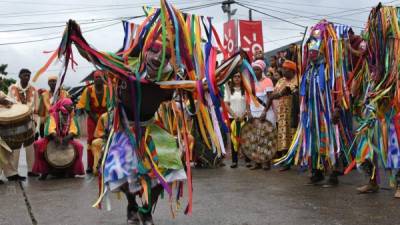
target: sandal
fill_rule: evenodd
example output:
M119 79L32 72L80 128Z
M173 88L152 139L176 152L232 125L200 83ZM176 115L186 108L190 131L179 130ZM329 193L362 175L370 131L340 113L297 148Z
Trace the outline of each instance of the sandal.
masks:
M253 170L257 170L262 168L263 167L259 164L256 164L248 169Z

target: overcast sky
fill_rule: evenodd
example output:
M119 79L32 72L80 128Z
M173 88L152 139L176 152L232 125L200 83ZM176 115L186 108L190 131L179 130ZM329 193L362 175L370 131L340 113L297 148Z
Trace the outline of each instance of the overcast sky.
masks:
M109 18L143 15L140 7L145 4L159 6L159 0L71 0L67 1L51 0L0 0L0 63L8 64L8 74L16 79L18 71L22 68L28 68L35 73L45 62L50 55L42 52L55 50L59 45L65 22L70 18L82 23L81 28L84 33L86 40L95 48L102 51L114 51L122 46L123 36L123 27L117 20L110 21ZM366 22L370 9L378 4L379 0L237 0L242 4L259 10L267 14L284 19L302 26L311 26L321 19L326 18L331 21L353 26L358 34ZM271 50L301 39L303 28L253 11L253 20L263 20L264 47L266 51ZM222 25L227 19L219 4L207 8L189 11L195 14L213 17L213 22L220 34L222 33ZM78 66L76 72L70 71L65 84L71 86L77 85L81 79L94 68L77 55ZM210 0L171 0L178 8L182 8L219 2ZM52 65L47 73L34 85L38 87L46 87L47 77L50 73L57 74L61 65ZM234 19L248 19L248 9L234 4L232 8L237 9ZM400 5L400 0L396 1L387 0L382 3L390 3L390 5ZM17 42L27 42L25 41L38 41L21 44L11 44ZM41 41L36 40L55 38L51 40ZM104 22L99 22L99 19L108 19ZM131 20L139 23L142 19ZM95 19L96 23L90 22Z

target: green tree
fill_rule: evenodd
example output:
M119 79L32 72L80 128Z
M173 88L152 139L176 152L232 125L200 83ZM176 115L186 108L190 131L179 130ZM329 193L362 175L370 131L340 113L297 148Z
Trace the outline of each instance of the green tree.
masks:
M0 90L7 94L8 90L8 87L13 84L16 83L16 80L11 78L6 78L5 75L6 77L8 73L6 71L8 65L6 64L1 64L0 67L0 74L2 75L4 75L0 77L0 80L1 78L2 82L0 82Z

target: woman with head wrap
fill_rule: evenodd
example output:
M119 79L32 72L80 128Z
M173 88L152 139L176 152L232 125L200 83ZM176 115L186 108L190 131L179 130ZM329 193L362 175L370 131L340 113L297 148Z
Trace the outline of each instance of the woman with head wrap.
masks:
M49 141L54 141L58 145L72 145L77 155L74 162L71 167L66 169L66 175L71 176L84 174L84 169L82 161L82 155L83 147L81 143L73 138L79 136L79 128L77 123L74 118L73 109L73 103L71 99L67 98L61 98L50 110L50 115L47 119L45 129L45 137L40 139L34 143L35 155L35 160L33 170L36 173L40 173L41 175L40 179L42 180L46 179L52 168L48 163L44 157Z
M269 96L273 91L274 89L272 81L264 75L263 71L265 70L266 66L265 62L261 60L257 60L251 64L256 76L257 81L255 83L255 89L257 98L261 104L258 106L250 100L250 104L247 107L247 111L250 118L258 118L265 119L269 121L275 125L276 121L275 114L272 107L265 107L267 102L269 101Z
M250 120L256 118L263 120L267 120L272 123L273 126L276 126L276 122L275 113L272 106L269 102L271 101L270 96L274 89L271 79L265 76L263 71L265 70L266 66L265 62L262 60L257 60L252 63L252 66L257 80L255 83L255 90L257 99L260 104L256 105L251 99L247 99L251 102L247 106L247 114ZM250 169L260 169L262 165L257 163ZM265 165L264 169L270 169L270 164Z
M294 134L296 130L297 122L294 125L292 122L293 117L299 117L293 113L293 108L300 106L298 105L293 105L293 98L296 98L298 92L298 88L297 81L295 77L297 70L296 63L287 59L283 64L283 77L279 79L275 87L274 92L271 97L271 99L277 100L276 110L277 110L278 137L277 151L278 157L282 157L288 150L291 144ZM286 170L290 168L290 166L285 166L282 170Z

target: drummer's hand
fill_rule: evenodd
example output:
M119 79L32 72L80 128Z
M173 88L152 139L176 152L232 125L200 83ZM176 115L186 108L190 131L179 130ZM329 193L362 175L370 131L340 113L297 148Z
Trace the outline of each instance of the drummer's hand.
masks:
M260 117L261 122L262 121L265 121L266 119L266 113L267 112L263 111Z
M57 147L58 146L61 144L61 140L57 137L56 138L55 136L54 141Z
M94 121L97 121L97 117L96 113L92 112L88 112L89 117Z
M68 135L62 139L62 144L66 146L67 146L69 142L72 138L72 136L70 135Z
M253 117L251 113L252 112L247 112L247 116L249 120L253 119Z
M67 146L69 142L69 139L65 137L65 138L62 139L62 144L63 146Z
M0 99L0 104L5 106L6 108L10 108L11 107L13 103L9 101L6 99L2 99L1 101Z

